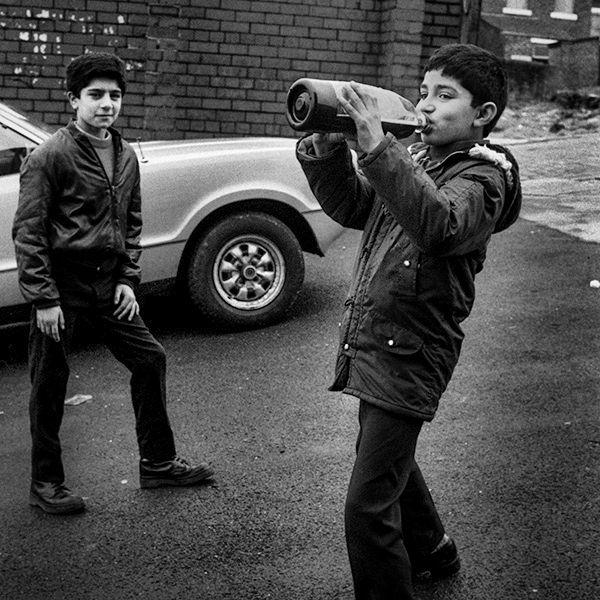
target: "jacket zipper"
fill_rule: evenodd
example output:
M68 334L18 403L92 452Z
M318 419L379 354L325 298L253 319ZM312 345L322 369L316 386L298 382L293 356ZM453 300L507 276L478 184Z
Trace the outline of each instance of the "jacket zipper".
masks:
M117 233L118 229L117 191L114 182L116 176L118 165L119 153L115 150L112 182L96 150L91 142L88 141L96 159L100 166L107 183L110 196L110 203L112 220L113 242L116 249L118 246L118 238Z

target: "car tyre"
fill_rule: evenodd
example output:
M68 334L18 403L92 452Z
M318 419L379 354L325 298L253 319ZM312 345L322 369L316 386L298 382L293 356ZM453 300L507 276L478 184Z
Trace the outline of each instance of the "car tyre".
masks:
M304 258L299 242L287 225L269 214L258 212L244 212L231 215L213 225L199 236L191 248L185 272L185 280L188 296L194 308L213 325L229 329L249 329L267 326L280 320L295 300L302 286L304 278Z

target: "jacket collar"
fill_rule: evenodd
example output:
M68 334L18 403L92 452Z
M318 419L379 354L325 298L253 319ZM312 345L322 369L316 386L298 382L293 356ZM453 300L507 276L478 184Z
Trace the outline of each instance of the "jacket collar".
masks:
M465 153L477 144L481 145L485 145L489 143L489 140L485 139L474 139L472 140L463 140L456 142L449 146L447 153L439 160L433 163L423 165L428 168L441 165L451 156L458 153ZM427 145L422 142L417 142L411 145L410 145L408 149L412 156L421 155L417 158L421 160L428 157L431 146Z

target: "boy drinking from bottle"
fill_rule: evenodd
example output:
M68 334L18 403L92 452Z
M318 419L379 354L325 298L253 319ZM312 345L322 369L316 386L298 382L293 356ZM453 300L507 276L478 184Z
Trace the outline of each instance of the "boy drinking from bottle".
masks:
M501 115L507 102L507 76L499 58L474 45L452 44L436 50L426 65L417 108L428 118L421 136L422 141L407 148L383 131L376 100L359 83L346 86L342 105L357 126L358 170L342 133L320 133L301 139L296 153L312 189L324 210L341 225L364 231L340 328L340 343L332 391L341 391L359 398L359 428L354 469L349 484L345 509L346 541L357 600L412 600L414 574L429 572L434 576L452 575L461 567L456 545L446 533L414 455L422 423L432 420L457 362L464 336L461 325L473 306L475 275L482 269L491 235L509 227L518 217L521 200L518 166L513 156L503 147L489 144L486 139Z

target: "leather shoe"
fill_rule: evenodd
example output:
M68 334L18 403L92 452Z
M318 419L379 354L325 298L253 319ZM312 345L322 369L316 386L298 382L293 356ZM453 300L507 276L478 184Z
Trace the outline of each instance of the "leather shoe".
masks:
M420 575L428 573L437 578L446 577L454 574L460 570L460 559L457 548L453 540L448 536L444 536L446 538L440 547L433 552L419 560L413 562L413 575Z
M30 491L30 504L41 508L45 512L53 514L70 514L80 512L85 509L85 503L82 497L75 494L62 483L37 481L32 479Z
M140 484L141 488L154 488L162 486L189 486L201 483L208 479L214 474L214 470L206 463L202 462L196 466L192 466L184 459L176 455L173 459L164 461L152 461L145 459L140 459Z

